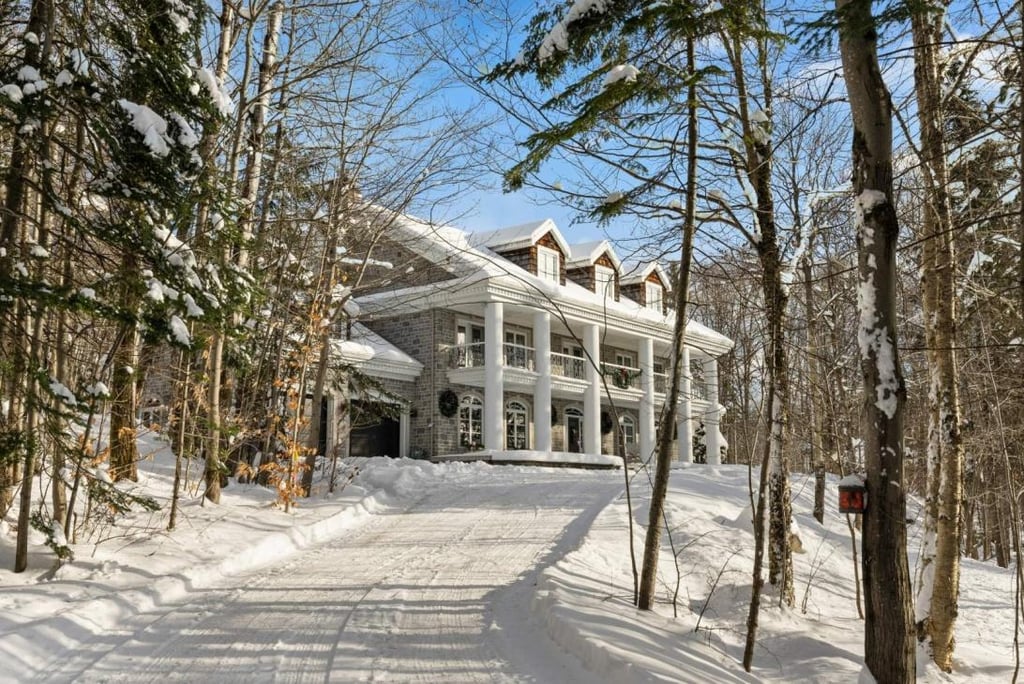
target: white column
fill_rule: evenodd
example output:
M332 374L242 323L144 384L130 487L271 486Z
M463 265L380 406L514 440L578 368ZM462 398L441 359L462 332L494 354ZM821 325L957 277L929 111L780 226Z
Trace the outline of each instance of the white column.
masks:
M533 341L537 378L534 390L534 429L535 437L534 450L548 452L552 449L551 406L551 353L550 314L546 311L537 311L534 316Z
M647 461L654 452L655 438L654 369L654 360L653 341L650 337L639 341L638 354L641 377L641 387L642 395L640 400L639 417L639 438L640 458Z
M407 404L401 407L399 419L399 434L400 438L399 455L406 458L410 457L410 408Z
M681 462L688 463L693 463L692 428L691 418L692 414L692 381L690 367L690 356L689 349L684 346L681 353L681 377L679 402L677 408L677 439L678 457Z
M720 412L718 400L718 372L716 359L711 358L703 362L703 366L707 400L710 405L704 421L705 427L705 442L707 449L707 465L721 465L721 448L722 444L719 430Z
M485 308L485 334L484 343L485 369L483 431L484 447L490 450L504 450L503 373L504 369L503 348L504 343L503 324L503 304L499 302L489 302Z
M600 409L601 386L600 367L599 329L597 325L585 325L583 332L583 345L587 359L586 376L586 387L584 395L583 447L586 454L601 454Z

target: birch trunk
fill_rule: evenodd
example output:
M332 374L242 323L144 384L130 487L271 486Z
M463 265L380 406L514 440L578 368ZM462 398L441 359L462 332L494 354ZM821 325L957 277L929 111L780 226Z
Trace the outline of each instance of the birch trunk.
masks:
M925 528L917 600L918 638L929 642L932 659L941 670L951 672L959 591L959 556L963 455L955 346L956 338L954 271L955 265L941 90L942 67L939 52L943 34L944 4L933 1L911 15L915 61L914 80L921 140L920 147L925 188L922 234L922 285L929 377L928 477Z
M642 610L650 610L653 604L659 556L664 507L672 457L672 427L675 423L682 374L690 370L682 368L683 347L685 343L686 310L695 230L698 133L696 84L690 83L687 101L687 157L685 215L682 233L679 274L675 295L675 323L673 333L673 349L672 370L665 408L661 417L661 428L658 439L655 476L653 483L636 606ZM693 38L687 38L687 69L695 74L695 47Z
M896 329L896 246L899 227L893 199L892 178L892 113L890 96L881 75L877 55L877 29L870 0L837 0L841 58L853 122L853 175L859 260L858 308L860 317L858 333L864 388L864 447L869 507L864 517L862 556L866 602L865 665L876 680L888 684L909 684L915 681L914 625L909 571L906 554L906 507L903 474L902 424L905 389L898 353Z

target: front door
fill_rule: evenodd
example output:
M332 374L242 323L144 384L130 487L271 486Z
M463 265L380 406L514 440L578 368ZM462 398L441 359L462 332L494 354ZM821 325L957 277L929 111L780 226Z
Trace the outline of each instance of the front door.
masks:
M568 408L566 411L566 451L573 453L583 453L582 433L583 425L583 419L582 412L574 408Z

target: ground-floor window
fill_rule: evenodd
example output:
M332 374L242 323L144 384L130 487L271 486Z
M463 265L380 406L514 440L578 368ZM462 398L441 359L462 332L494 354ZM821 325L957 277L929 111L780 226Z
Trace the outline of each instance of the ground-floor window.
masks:
M529 433L528 410L524 403L517 401L509 401L506 406L506 448L512 450L523 450L529 448Z
M459 442L461 446L471 448L479 448L483 446L482 435L482 422L483 402L477 395L465 395L460 399L459 410Z
M624 443L627 445L632 445L636 444L637 438L636 423L633 417L627 414L622 416L620 419L623 435Z

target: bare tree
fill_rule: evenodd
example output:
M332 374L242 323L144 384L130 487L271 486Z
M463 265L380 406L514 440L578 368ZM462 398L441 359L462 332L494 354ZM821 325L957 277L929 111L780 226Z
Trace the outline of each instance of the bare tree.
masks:
M837 0L840 52L853 122L853 178L859 258L858 306L860 317L858 332L864 383L864 446L869 510L865 516L862 549L866 601L865 664L877 681L908 684L915 679L914 633L909 570L906 555L906 496L903 479L903 437L902 414L906 394L897 348L896 307L896 249L899 227L893 197L891 98L880 72L877 53L877 27L870 0Z

